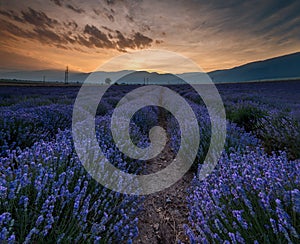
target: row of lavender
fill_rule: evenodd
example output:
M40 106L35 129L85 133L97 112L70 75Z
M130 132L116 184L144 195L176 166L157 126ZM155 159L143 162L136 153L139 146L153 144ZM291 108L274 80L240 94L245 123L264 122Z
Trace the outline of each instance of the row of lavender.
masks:
M200 181L197 173L189 190L188 205L190 211L189 216L189 224L185 225L186 232L191 243L298 243L300 239L300 157L299 153L300 141L300 130L299 123L290 115L288 110L264 103L259 99L254 100L250 96L246 99L236 99L224 100L227 112L227 118L244 129L242 140L236 141L235 146L224 152L216 168L204 181ZM235 128L234 133L242 129ZM202 166L198 165L198 173ZM228 138L232 137L229 130Z
M137 198L118 194L103 187L92 179L82 166L74 151L70 132L66 130L58 133L55 141L45 142L37 142L30 148L10 152L8 156L0 159L1 171L1 215L0 219L1 231L0 238L12 243L15 241L29 243L42 241L46 238L50 242L110 242L124 239L129 240L137 235L136 223L137 224L136 214L139 209ZM107 153L108 158L116 156Z
M0 212L1 240L31 242L44 240L67 242L109 242L126 240L130 242L137 234L137 215L140 205L137 198L111 192L90 178L81 165L75 153L70 132L72 107L76 93L59 90L50 95L40 96L40 92L45 92L44 88L33 95L24 96L21 91L17 100L15 96L0 98L2 112L0 142L1 140L1 199ZM299 163L288 161L285 154L269 156L258 148L264 146L270 150L287 149L290 158L297 158L297 144L299 137L299 128L296 122L280 110L250 100L245 102L228 100L225 105L230 120L236 123L228 123L228 134L224 154L217 169L205 182L199 182L196 176L193 182L189 201L190 213L190 226L186 228L192 242L229 240L239 242L252 240L261 241L261 236L257 230L256 222L269 230L265 218L259 215L266 213L265 209L254 213L247 210L247 204L254 202L253 209L260 205L260 194L264 188L266 197L270 202L272 220L278 230L273 238L281 238L287 240L286 235L293 241L299 230L299 193L297 185L299 181ZM97 137L100 145L107 145L103 149L107 158L111 159L120 169L133 173L141 171L141 162L131 160L117 150L109 133L110 113L113 107L130 88L119 87L117 91L111 91L98 107L97 114L103 116L96 121ZM206 153L210 138L210 124L206 109L196 95L185 87L174 88L187 98L198 119L201 133L201 142L195 166L196 170ZM131 132L132 140L141 147L146 147L149 141L147 137L150 128L158 123L157 108L149 107L140 111L134 117ZM168 127L171 137L171 145L176 151L180 143L178 125L170 115ZM238 222L235 218L244 218L249 215L248 226L254 226L253 236L249 228L241 230ZM256 182L250 180L252 176L256 179L260 177L264 183L257 196L255 189ZM290 218L280 219L278 214L281 210L274 209L279 199L281 207ZM291 185L282 184L286 181L285 174L290 179ZM244 204L239 202L245 195L249 196ZM211 208L217 208L220 212L211 211L208 204L214 204ZM272 184L279 185L276 191L270 190ZM220 222L225 229L220 229L215 224ZM278 163L278 169L271 166ZM243 184L245 176L249 181ZM284 223L294 227L289 229ZM245 192L243 196L238 189Z
M38 87L19 87L2 87L0 93L0 109L1 113L0 124L0 156L7 156L7 150L14 150L18 147L22 149L33 146L31 145L40 140L48 141L54 139L58 129L64 130L66 128L70 128L71 122L72 105L74 102L76 95L77 89L50 88Z
M139 209L139 199L112 192L95 182L86 172L80 163L75 152L70 131L71 124L72 106L74 99L74 94L65 92L59 89L51 89L52 95L45 94L45 88L27 89L31 90L15 92L9 96L7 94L1 97L1 109L2 116L0 120L1 135L0 133L1 148L0 152L1 188L0 220L1 230L0 238L9 242L38 242L46 238L51 242L55 241L60 242L108 242L125 240L130 241L137 235L137 213ZM141 170L142 165L122 154L115 146L110 131L110 115L113 107L131 88L127 87L124 91L119 87L117 91L110 91L98 107L97 114L102 116L97 118L96 123L97 138L107 158L114 162L116 167L128 172L135 173ZM154 107L148 107L139 111L134 117L131 126L131 137L136 144L142 147L146 147L149 141L148 134L151 127L158 124L158 110ZM194 104L195 110L199 109L201 113L205 109ZM202 123L202 132L206 132L208 127ZM204 121L209 123L207 116ZM199 151L200 157L203 152Z
M22 88L23 90L10 95L2 95L1 100L0 139L1 145L0 154L0 242L14 243L53 242L61 243L84 242L93 243L130 242L138 235L137 222L137 213L140 209L139 198L110 191L91 178L79 161L74 149L70 130L71 124L72 105L76 93L56 88L49 88L52 94L47 96L46 88ZM110 116L97 117L96 130L99 145L107 145L103 149L105 156L115 162L116 166L125 171L136 172L140 170L140 166L130 161L130 167L127 166L128 158L118 152L106 130L109 126ZM106 114L115 101L106 100L98 109L98 114ZM145 136L137 128L132 131L140 140Z

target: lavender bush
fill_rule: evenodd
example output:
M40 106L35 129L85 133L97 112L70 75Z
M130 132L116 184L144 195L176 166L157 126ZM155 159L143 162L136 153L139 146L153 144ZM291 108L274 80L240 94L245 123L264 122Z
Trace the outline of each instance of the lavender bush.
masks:
M187 235L189 236L191 243L294 243L299 242L300 225L299 227L300 209L300 193L299 189L300 181L300 161L288 161L286 153L282 152L278 155L267 155L262 149L258 148L255 151L249 150L243 153L231 153L230 155L224 154L214 172L203 181L201 183L195 175L190 191L190 197L188 198L190 213L189 217L190 225L185 226Z
M34 88L29 95L18 94L19 90L15 91L19 98L12 96L2 100L5 106L1 106L0 133L1 150L0 165L0 243L38 243L42 242L53 243L102 243L129 242L138 235L137 224L137 214L140 208L140 198L120 194L109 190L93 180L80 163L75 152L70 131L71 122L72 106L68 105L73 99L74 93L63 95L59 89L55 90L58 94L47 96L36 96ZM125 171L135 173L142 169L142 165L131 161L119 152L109 134L111 107L105 100L98 109L97 114L106 115L96 119L96 128L99 145L105 145L102 149L107 157L113 161L115 166ZM141 140L140 145L147 142L139 127L133 123L132 134ZM46 90L37 88L37 92L43 92ZM138 115L135 121L141 121Z
M1 181L0 218L0 242L6 242L10 243L19 242L31 243L36 242L42 242L46 240L50 243L56 242L60 243L71 242L87 242L102 243L132 240L137 234L137 220L136 215L139 208L139 204L136 198L113 192L103 187L92 179L86 172L76 156L69 131L59 132L55 141L46 143L42 142L35 143L32 148L23 150L11 151L7 157L0 159Z
M300 183L300 159L292 161L290 159L299 158L300 130L298 122L293 118L287 109L262 102L258 99L254 102L249 94L245 99L225 100L227 115L230 122L227 126L227 138L223 155L216 169L204 181L200 181L196 175L189 190L188 205L190 211L189 216L189 224L185 225L186 233L191 243L298 243L300 230ZM209 123L204 119L199 118L205 128L209 129ZM201 168L201 160L197 158L198 173Z
M71 119L72 107L69 105L61 105L53 104L51 105L25 108L7 107L1 108L2 115L0 119L0 156L7 156L6 151L16 149L18 146L22 149L32 146L34 142L41 140L47 141L54 138L59 129L63 130L70 127L71 123Z
M80 163L75 152L70 131L72 108L78 88L49 88L50 90L43 88L7 88L9 93L0 92L1 117L0 122L0 243L54 243L130 243L138 235L137 222L137 215L141 207L141 198L124 195L110 191L93 180ZM290 115L288 111L271 104L264 103L248 95L242 101L234 96L225 100L228 118L225 150L216 169L203 181L199 181L196 174L189 191L188 206L190 211L186 231L191 243L299 243L300 223L300 160L291 160L299 158L300 133L299 124ZM98 107L95 123L96 135L101 149L107 158L117 167L126 172L135 173L146 172L142 161L129 159L115 145L110 130L110 118L113 108L123 95L136 86L119 86L110 90ZM200 144L194 167L195 171L199 171L210 142L210 120L206 109L201 99L186 86L171 87L184 96L192 108L198 120L200 131ZM131 121L130 132L133 143L144 148L149 145L148 133L151 127L161 123L162 110L155 107L145 107L135 114ZM163 114L169 123L163 123L168 133L170 146L175 154L180 145L180 129L177 122L170 113Z
M273 104L266 104L261 102L249 100L240 100L236 102L228 101L226 103L228 119L241 127L245 128L246 131L251 132L261 140L266 152L270 153L273 151L277 151L283 150L287 152L290 159L300 158L300 127L299 123L286 108L277 107Z

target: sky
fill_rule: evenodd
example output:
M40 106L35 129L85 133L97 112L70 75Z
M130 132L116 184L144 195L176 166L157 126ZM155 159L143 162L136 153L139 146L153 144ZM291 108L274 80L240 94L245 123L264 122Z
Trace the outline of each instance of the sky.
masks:
M43 70L47 69L64 70L67 64L71 71L86 72L94 71L98 67L112 58L125 53L129 53L141 50L158 49L175 52L192 60L206 72L214 70L230 68L254 61L266 59L300 51L300 1L265 1L215 0L211 1L197 0L104 0L69 1L63 0L17 1L13 0L7 1L0 0L0 71Z

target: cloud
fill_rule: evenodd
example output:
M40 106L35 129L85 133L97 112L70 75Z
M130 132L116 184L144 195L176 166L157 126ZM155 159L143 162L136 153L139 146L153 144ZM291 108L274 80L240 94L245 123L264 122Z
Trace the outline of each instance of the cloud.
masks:
M31 38L31 36L29 32L24 30L13 24L7 21L3 20L1 21L0 22L0 31L1 35L0 36L4 39L6 39L6 33L12 34L13 35L17 37L30 38Z
M101 11L97 9L93 9L93 11L98 17L101 13Z
M56 5L60 7L64 7L64 6L69 9L77 13L82 14L80 13L85 13L85 10L79 7L73 5L69 3L64 5L64 3L63 5L64 0L49 0L52 2Z
M106 26L103 26L101 27L109 32L113 32L114 31L110 28Z
M38 41L43 44L46 45L59 47L64 44L71 43L70 38L69 40L67 35L63 36L62 36L58 34L54 31L50 29L46 28L38 27L34 27L31 32L31 30L25 30L14 24L4 20L3 19L0 23L0 27L1 29L0 33L4 40L12 38L15 40L19 40L16 38L24 38L28 40L33 40ZM66 46L63 48L67 48Z
M71 21L64 22L64 26L69 29L76 30L78 28L78 24L73 20L69 20Z
M38 27L45 27L47 26L52 28L60 23L55 19L49 18L45 13L41 11L37 11L31 8L29 8L25 11L21 11L21 16L16 13L12 10L4 11L0 11L0 14L18 22L25 24L27 23Z
M80 13L85 13L85 11L81 8L74 6L70 4L67 4L66 7L77 13L82 14Z
M22 15L22 20L26 22L35 26L46 27L44 26L53 27L58 24L58 21L54 19L48 17L45 13L41 11L37 11L29 7L27 11L21 11Z
M58 6L62 7L62 4L63 0L49 0Z
M65 49L68 48L72 48L72 45L78 45L90 48L94 48L115 49L123 52L127 49L140 49L151 46L153 40L139 32L135 32L128 37L119 31L115 31L107 26L102 26L101 29L92 24L87 24L82 28L73 20L62 21L61 23L56 19L49 17L45 12L36 10L32 8L28 8L17 13L12 10L0 10L0 14L13 21L2 20L0 33L3 32L7 33L16 38L19 37L39 41L40 43ZM69 5L66 6L77 13L81 13L85 10ZM113 15L105 13L110 21L114 21ZM63 1L53 1L56 5L61 6ZM28 24L33 28L23 28L23 26ZM14 21L18 22L23 24L15 24ZM79 48L74 46L73 46L73 48Z
M126 17L126 19L130 22L134 22L134 18L131 16L127 14Z
M113 5L115 2L115 0L106 0L107 4L109 5Z
M60 35L56 33L52 30L40 28L34 28L34 34L35 32L34 39L35 39L41 42L41 43L50 45L50 46L54 44L55 45L67 44L67 40Z
M25 56L19 53L16 53L10 52L6 50L0 49L0 56L2 57L0 60L0 66L2 70L2 71L21 70L32 70L43 69L46 67L51 68L49 67L54 68L52 65L50 59L48 63L48 61L42 60L38 57L35 57ZM6 69L8 70L3 70Z
M149 47L153 41L152 39L146 36L145 36L139 32L138 32L134 34L134 41L137 48L140 49Z
M115 49L124 53L127 49L142 49L151 46L153 39L144 35L139 32L135 32L128 37L119 31L114 31L110 28L105 26L99 28L94 25L87 24L82 28L73 20L64 21L61 23L57 20L48 16L47 14L42 11L38 11L31 8L27 8L29 9L22 11L18 14L11 10L5 11L1 11L0 14L19 23L18 25L10 21L3 20L0 25L1 28L0 33L4 33L12 38L23 38L37 41L45 45L53 46L64 49L74 49L79 47L77 45L92 48ZM21 28L25 24L30 24L33 28Z
M93 42L92 44L89 39L88 41L84 36L79 34L80 35L78 35L75 37L76 41L79 45L84 46L90 48L94 47L93 46Z
M125 51L126 48L129 48L134 49L135 48L135 44L133 40L129 38L124 37L124 36L120 31L116 31L118 41L117 39L117 46L118 50L123 51Z
M0 14L4 16L8 17L16 21L21 22L24 20L18 16L13 10L3 11L5 10L0 10Z
M59 22L55 19L49 18L45 13L41 11L37 11L31 8L29 8L25 11L21 11L21 15L19 15L12 10L6 10L8 11L1 10L0 13L2 15L18 22L25 24L27 23L33 25L37 27L45 27L47 26L52 28L57 25L59 25Z
M114 22L114 16L112 14L108 14L106 15L108 19L112 22Z
M138 32L134 33L133 37L131 38L126 38L120 31L116 31L117 36L117 40L116 45L117 43L117 49L124 52L126 48L135 49L141 49L145 48L150 47L153 41L152 39L146 36L145 36Z
M100 9L94 8L93 7L93 11L95 14L96 15L100 17L104 17L110 21L110 22L114 22L115 20L115 15L114 17L115 11L112 9L108 9L104 7Z
M22 48L21 44L26 38L26 44L46 49L51 45L61 49L80 50L84 52L98 52L107 57L112 54L111 50L117 50L123 52L132 49L140 49L147 48L153 45L159 45L192 58L201 64L206 69L227 68L247 62L279 55L299 50L300 1L275 1L271 0L255 1L230 0L225 2L221 0L208 1L202 0L165 0L143 1L139 0L103 1L92 0L85 2L77 0L67 1L63 0L37 1L30 2L30 9L24 1L11 0L1 4L0 13L0 38L3 45L2 49L8 46L15 50ZM73 58L72 51L64 53ZM86 58L86 53L81 56ZM54 51L53 47L48 49Z
M84 29L84 33L88 35L90 43L97 47L102 48L114 48L115 46L115 44L111 41L109 39L105 33L104 33L95 26L93 25L86 25Z
M92 45L101 48L115 48L120 51L124 52L127 49L142 49L150 46L153 41L152 39L146 36L145 36L139 32L134 33L132 37L125 37L121 32L117 30L115 35L111 34L113 33L106 34L93 25L86 25L84 30L84 34L88 35L88 42L81 39L81 44L85 44L84 45L89 47ZM111 31L109 28L104 28L109 30ZM81 38L83 38L82 35Z
M195 10L205 5L206 11L210 13L210 18L205 19L206 27L218 32L225 33L239 33L241 36L243 32L256 37L271 35L274 39L282 35L286 34L284 27L288 25L295 25L294 20L298 19L297 23L300 23L299 19L300 3L299 1L273 1L269 0L256 2L236 0L224 2L220 0L214 1L207 3L201 0L196 3ZM192 21L200 29L200 25L199 21L203 21L201 17Z

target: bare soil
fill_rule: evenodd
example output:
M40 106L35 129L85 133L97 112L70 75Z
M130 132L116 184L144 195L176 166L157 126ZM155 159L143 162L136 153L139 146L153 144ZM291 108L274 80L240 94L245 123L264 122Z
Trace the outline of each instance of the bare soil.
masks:
M139 236L134 241L134 243L139 243L148 244L146 243L156 244L163 243L161 244L176 243L180 240L181 242L188 243L188 239L184 230L183 225L188 223L188 214L187 199L188 189L195 173L189 171L177 182L170 187L162 191L146 196L143 205L143 209L139 216L139 222L138 226L139 230ZM147 173L154 173L166 167L173 159L174 154L170 148L166 147L161 156L148 162L146 166ZM166 120L165 120L164 116L160 116L160 120L164 124Z
M187 194L187 190L190 186L190 183L193 178L193 173L189 171L176 183L170 187L160 192L146 196L143 207L144 209L139 216L139 222L138 226L139 230L139 235L133 243L150 243L152 244L161 243L165 244L170 243L177 243L179 240L185 243L188 243L188 239L182 226L188 222ZM153 170L158 171L167 166L168 162L167 157L163 156L149 165Z

